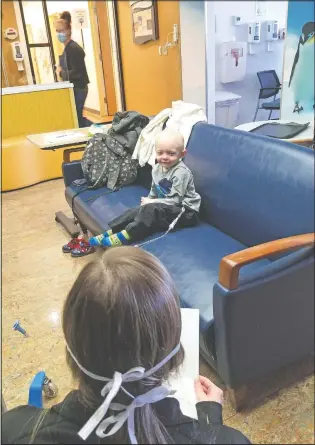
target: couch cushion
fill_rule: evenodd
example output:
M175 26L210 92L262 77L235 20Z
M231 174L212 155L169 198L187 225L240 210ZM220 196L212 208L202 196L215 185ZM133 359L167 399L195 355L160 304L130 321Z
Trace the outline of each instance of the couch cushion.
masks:
M209 325L213 320L213 286L217 281L220 261L224 256L246 248L244 245L206 223L203 223L195 227L183 229L169 234L164 238L143 246L144 249L158 257L166 267L175 281L176 286L180 296L182 307L196 308L200 310L200 327L201 331L206 331ZM249 275L263 266L270 263L268 260L261 260L243 268L242 278Z
M86 190L74 198L73 203L73 211L79 218L81 223L95 235L103 232L108 229L108 222L121 214L128 209L140 205L140 197L148 195L148 189L140 185L130 185L113 192L105 187L94 190ZM79 188L75 186L71 185L66 188L65 195L70 207L72 206L72 197L78 192Z
M281 238L314 231L314 150L290 143L238 130L233 130L198 122L194 127L187 148L186 164L191 170L194 176L195 185L202 198L202 213L207 221L243 244L249 246Z

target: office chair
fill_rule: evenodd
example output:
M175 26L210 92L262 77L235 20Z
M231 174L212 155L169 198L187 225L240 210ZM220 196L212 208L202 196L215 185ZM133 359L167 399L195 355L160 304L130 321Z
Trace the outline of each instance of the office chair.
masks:
M270 110L268 121L271 117L272 111L276 110L280 110L280 98L275 99L277 95L281 88L281 84L275 70L269 70L265 71L256 72L261 86L259 93L255 115L253 121L256 121L257 114L259 109ZM268 102L264 102L260 104L260 100L269 98L273 96L273 100Z

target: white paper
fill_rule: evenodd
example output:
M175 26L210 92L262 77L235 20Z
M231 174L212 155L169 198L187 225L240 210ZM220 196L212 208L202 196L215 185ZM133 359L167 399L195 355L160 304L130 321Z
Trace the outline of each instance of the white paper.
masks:
M193 309L181 308L182 322L182 329L181 340L185 353L185 358L178 377L171 378L168 383L176 393L170 397L176 398L179 402L182 413L189 417L197 419L197 414L195 406L197 402L194 389L194 380L199 374L199 309Z
M49 135L47 135L47 140L45 137L45 142L49 144L58 143L56 144L61 144L68 141L73 142L74 142L78 139L87 137L85 133L72 132L70 133L66 133L54 135L53 134Z

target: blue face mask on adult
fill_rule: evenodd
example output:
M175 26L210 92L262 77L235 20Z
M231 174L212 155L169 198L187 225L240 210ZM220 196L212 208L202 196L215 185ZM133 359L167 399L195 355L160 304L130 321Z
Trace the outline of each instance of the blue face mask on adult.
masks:
M67 36L68 37L66 33L60 33L62 32L58 33L57 32L57 37L60 42L63 43L67 40Z

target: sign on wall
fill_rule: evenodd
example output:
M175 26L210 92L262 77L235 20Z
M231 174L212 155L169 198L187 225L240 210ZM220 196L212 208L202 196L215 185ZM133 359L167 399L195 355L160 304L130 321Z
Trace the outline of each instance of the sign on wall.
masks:
M77 29L86 28L88 28L88 21L87 10L85 9L74 9L73 20L74 24Z
M298 121L303 122L314 120L314 61L315 41L314 2L289 0L288 5L287 30L287 35L285 40L284 59L283 80L281 104L281 119Z

